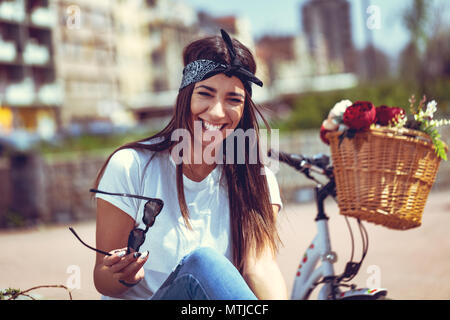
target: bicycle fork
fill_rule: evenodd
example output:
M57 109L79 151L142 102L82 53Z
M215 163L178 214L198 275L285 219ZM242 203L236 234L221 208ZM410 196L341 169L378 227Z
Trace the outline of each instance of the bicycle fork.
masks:
M328 225L328 218L325 213L323 203L327 195L325 188L316 187L316 198L318 213L316 217L317 234L303 256L298 268L291 296L291 299L307 299L314 288L318 285L319 281L325 283L319 294L318 299L328 299L332 293L334 279L336 278L333 265L337 260L337 254L331 250L331 244ZM320 267L316 267L320 260Z

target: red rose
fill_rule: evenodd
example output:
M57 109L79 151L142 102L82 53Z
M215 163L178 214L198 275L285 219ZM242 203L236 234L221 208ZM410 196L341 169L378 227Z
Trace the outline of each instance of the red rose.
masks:
M401 117L405 115L405 113L404 109L396 107L390 107L383 105L376 108L376 123L383 126L388 126L391 121L400 119Z
M368 129L371 124L375 123L376 117L376 111L374 106L371 102L363 101L356 101L353 105L348 107L344 113L343 117L343 121L345 125L347 125L350 129L361 130Z
M332 130L327 130L322 124L320 131L320 137L323 142L328 145L330 144L329 140L326 138L326 134L329 132L332 132Z

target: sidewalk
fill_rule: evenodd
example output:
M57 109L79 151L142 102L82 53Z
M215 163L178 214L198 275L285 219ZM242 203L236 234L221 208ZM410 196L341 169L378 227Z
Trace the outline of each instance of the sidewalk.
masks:
M450 299L450 191L441 191L430 194L423 218L423 225L416 229L405 231L396 231L365 223L369 236L369 251L360 273L353 281L359 286L364 287L374 278L374 270L379 273L380 286L388 289L390 297L396 299ZM1 255L0 262L0 288L15 288L26 289L40 285L59 285L76 284L79 278L79 288L72 291L73 299L100 299L92 281L92 269L94 264L95 254L77 242L66 226L51 226L29 230L0 232ZM286 205L279 218L280 232L284 245L281 249L277 259L290 291L299 262L315 233L314 219L316 210L313 203L303 205ZM344 218L337 214L337 207L331 200L327 205L333 249L338 255L338 261L335 266L336 273L341 273L350 255L350 237ZM86 222L73 225L79 235L89 244L95 244L95 222ZM67 290L51 288L35 290L31 292L45 299L68 299ZM359 261L361 246L359 232L355 230L355 261ZM312 296L316 297L317 289Z

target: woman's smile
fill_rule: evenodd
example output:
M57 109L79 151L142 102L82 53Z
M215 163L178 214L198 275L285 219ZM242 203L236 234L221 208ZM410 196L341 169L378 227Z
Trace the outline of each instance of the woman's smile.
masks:
M225 123L216 123L218 124L213 123L201 118L199 118L199 122L200 120L202 124L202 128L206 131L217 131L221 130L225 128L227 124Z
M211 143L218 144L225 139L238 125L243 113L245 98L245 91L242 82L236 77L229 77L223 74L219 74L197 83L191 98L191 112L194 128L194 140L201 141L202 145L207 145ZM199 133L201 127L202 137L196 137ZM214 139L210 138L213 134Z

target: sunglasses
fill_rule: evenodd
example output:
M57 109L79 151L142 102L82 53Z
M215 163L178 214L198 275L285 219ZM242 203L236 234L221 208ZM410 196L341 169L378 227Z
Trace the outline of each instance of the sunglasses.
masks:
M90 192L106 194L110 195L134 198L142 200L147 200L144 206L143 222L146 226L145 229L135 227L132 231L131 229L128 239L127 250L127 254L131 253L131 249L138 253L141 245L145 242L146 234L151 226L153 226L156 218L161 211L165 203L160 199L141 196L123 193L112 193L99 190L95 189L90 189ZM95 248L85 243L78 235L72 227L68 228L82 244L91 249L97 252L109 256L113 255L111 253Z

